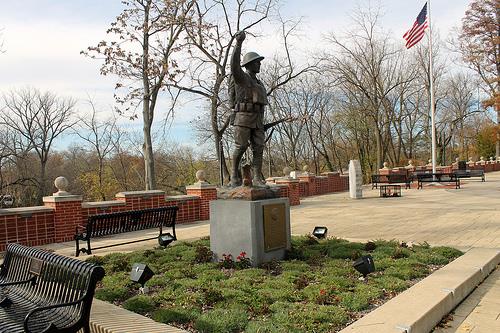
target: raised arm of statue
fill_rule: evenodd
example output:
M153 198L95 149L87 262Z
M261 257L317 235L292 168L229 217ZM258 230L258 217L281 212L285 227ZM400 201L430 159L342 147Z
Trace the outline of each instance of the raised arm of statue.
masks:
M244 73L242 69L240 64L241 62L241 47L246 35L244 31L240 31L235 34L236 44L234 48L231 60L231 70L234 80L238 83L242 83L244 80Z

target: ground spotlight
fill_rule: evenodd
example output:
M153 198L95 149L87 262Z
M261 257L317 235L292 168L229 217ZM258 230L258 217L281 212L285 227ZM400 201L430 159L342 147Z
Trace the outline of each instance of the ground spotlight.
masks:
M158 241L159 245L165 247L169 245L171 243L177 239L172 235L169 233L165 233L167 234L162 234L158 237Z
M353 267L360 273L362 274L364 278L370 273L374 272L375 268L373 258L369 255L364 255L358 259L353 263Z
M141 286L141 292L145 293L148 291L146 291L144 286L146 282L152 278L154 274L152 270L145 264L139 263L134 263L132 267L132 269L130 273L130 280L134 282L139 283Z
M319 239L326 238L328 229L326 228L328 227L320 226L316 226L314 229L312 234L317 238Z

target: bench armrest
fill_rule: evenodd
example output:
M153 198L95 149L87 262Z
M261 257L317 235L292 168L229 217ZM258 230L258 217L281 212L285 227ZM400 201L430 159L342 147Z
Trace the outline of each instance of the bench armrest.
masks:
M88 297L84 296L79 299L75 301L71 302L38 307L30 311L26 316L23 325L26 333L34 333L29 329L28 324L30 320L36 320L35 314L43 311L71 306L74 306L84 301ZM61 327L57 327L51 320L50 323L42 332L52 332L53 328L63 329ZM74 322L68 323L69 327L73 325L82 318L76 317L75 318ZM35 318L31 317L35 316Z
M29 283L34 283L36 281L36 277L34 275L33 277L27 280L11 282L4 283L0 283L0 288L9 286L18 285Z
M87 227L86 225L77 224L75 228L76 232L80 231L80 230L84 231L88 228Z

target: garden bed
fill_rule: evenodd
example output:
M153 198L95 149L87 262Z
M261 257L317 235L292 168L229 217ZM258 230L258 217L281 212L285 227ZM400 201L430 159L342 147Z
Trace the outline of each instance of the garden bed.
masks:
M182 242L168 248L133 252L128 254L117 253L101 257L93 256L86 260L103 264L107 274L98 288L95 297L149 317L157 321L179 327L193 332L336 332L462 254L459 250L445 247L430 247L427 243L408 247L395 241L377 241L365 243L354 243L339 239L331 239L318 241L310 236L293 238L287 260L269 263L259 268L249 268L249 261L243 252L235 259L228 257L220 263L210 262L209 240ZM138 286L130 281L129 274L132 264L137 262L145 263L157 274L145 285L150 289L146 295L139 294ZM366 281L360 278L360 274L352 268L352 261L364 254L372 254L377 271L369 275Z

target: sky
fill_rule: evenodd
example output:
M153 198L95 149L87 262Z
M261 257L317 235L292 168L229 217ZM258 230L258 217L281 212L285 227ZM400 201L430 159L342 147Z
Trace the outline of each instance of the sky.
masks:
M35 87L43 91L49 90L60 96L77 98L79 112L83 114L88 111L85 101L91 97L103 112L102 117L109 117L114 103L113 95L116 77L99 75L100 62L80 55L80 51L106 38L106 30L123 8L120 0L0 0L0 31L5 52L0 55L0 95L11 90L27 86ZM339 33L350 27L351 16L358 6L368 4L367 0L290 0L282 2L282 15L289 18L301 18L302 24L300 30L301 39L296 45L304 51L322 47L322 35L330 32ZM425 2L421 0L371 0L372 7L380 5L382 12L381 25L396 39L410 28ZM453 27L458 27L471 0L433 0L431 6L433 27L438 30L442 38L446 38ZM189 124L202 111L199 105L189 103L177 110L167 139L195 147L194 133ZM269 49L275 47L273 40L253 40L249 38L245 43L260 54L269 54ZM141 120L132 121L121 119L122 126L141 129ZM65 139L57 144L62 149L70 140ZM155 122L159 123L162 114L160 109ZM404 40L400 38L402 45Z

